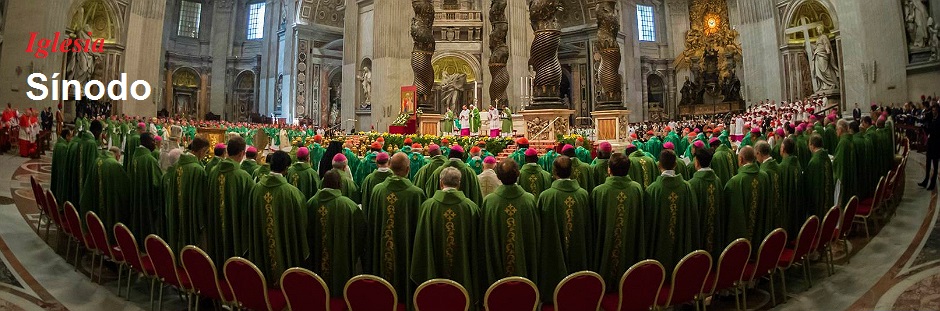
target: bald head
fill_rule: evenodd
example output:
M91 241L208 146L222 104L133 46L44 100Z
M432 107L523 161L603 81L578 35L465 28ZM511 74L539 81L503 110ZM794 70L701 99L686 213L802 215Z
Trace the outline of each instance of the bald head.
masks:
M739 152L739 165L743 166L744 165L757 162L757 158L755 150L750 146L744 146Z
M404 177L408 175L410 171L410 161L407 155L403 153L399 152L392 156L390 162L389 160L389 165L394 174L400 177Z

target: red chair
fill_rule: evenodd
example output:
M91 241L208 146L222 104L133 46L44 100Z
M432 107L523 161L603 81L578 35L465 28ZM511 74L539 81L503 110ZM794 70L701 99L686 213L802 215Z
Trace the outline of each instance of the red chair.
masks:
M490 286L486 292L484 298L484 307L485 311L536 311L540 297L536 285L531 281L525 278L519 277L508 277L499 280Z
M885 178L881 177L878 182L875 192L872 198L865 199L859 202L855 217L853 222L862 224L865 227L866 239L870 240L870 235L868 226L868 222L875 214L875 213L881 204L881 194L883 190L885 182ZM876 225L873 219L871 224Z
M609 311L645 311L655 307L660 291L665 280L665 272L664 268L658 261L647 259L635 264L625 272L620 281L618 292L605 295L601 304L603 309Z
M685 256L677 265L673 273L671 283L663 287L660 292L657 301L658 306L665 308L690 302L694 302L697 310L702 298L700 294L702 293L707 276L710 272L712 264L711 256L705 250L697 250Z
M815 215L809 217L804 223L796 240L794 248L785 248L781 254L777 266L781 273L783 287L783 292L784 302L786 302L787 295L785 277L785 272L796 263L802 261L802 266L804 270L804 278L812 288L812 282L810 273L809 260L807 256L811 249L820 227L819 219Z
M40 212L36 229L37 235L42 227L43 219L47 220L46 221L46 226L48 227L50 220L47 213L46 200L43 188L39 184L35 179L35 176L31 175L30 180L31 188L38 208Z
M50 190L45 190L46 202L45 206L46 212L46 216L48 220L45 229L45 237L47 240L48 236L50 227L53 223L57 228L57 232L60 233L56 235L56 244L58 250L59 234L64 233L64 229L62 218L63 218L62 214L59 210L59 207L56 199L54 195Z
M841 212L838 206L833 206L826 214L820 227L819 233L813 244L812 250L813 250L820 254L825 258L827 265L827 271L831 277L834 272L831 243L838 240L837 227L841 217Z
M777 228L767 235L759 247L756 260L752 262L748 262L745 267L743 278L747 283L751 283L760 278L769 277L770 281L772 303L776 306L774 283L774 277L778 262L782 252L787 242L787 234L785 230L781 228ZM747 302L746 287L743 291L744 301L744 306L747 306Z
M470 306L470 300L469 295L465 288L458 283L451 280L443 279L431 279L419 285L414 294L414 304L416 311L467 311Z
M706 297L714 295L716 291L728 289L739 289L743 284L744 271L749 259L751 251L751 246L749 241L743 238L739 238L728 245L721 254L717 266L717 270L712 270L706 279L705 286L702 293ZM739 298L739 291L733 290L737 309L741 309Z
M405 311L405 305L398 302L397 294L392 285L382 278L372 275L358 275L349 280L345 285L344 290L344 297L349 311Z
M180 253L180 260L188 278L192 284L193 295L195 294L195 304L197 311L201 297L206 297L230 306L234 299L229 285L225 280L218 277L218 272L214 263L204 251L197 247L192 245L186 245Z
M852 196L846 204L844 211L843 211L839 226L835 230L834 237L842 241L844 246L846 262L849 262L851 255L849 251L848 240L848 235L851 231L854 218L857 212L858 204L858 200L857 196ZM831 255L831 246L830 248L830 257Z
M135 237L125 225L121 223L116 223L113 228L115 238L118 245L121 248L124 259L131 269L141 274L145 277L152 279L156 277L156 271L150 258L149 255L141 254ZM130 285L134 273L128 273L127 288L125 297L129 299ZM151 302L153 299L153 282L152 280L151 291ZM118 288L120 294L120 287L121 281L119 278Z
M340 297L332 298L328 286L318 275L311 271L303 268L294 267L287 270L281 275L280 282L289 310L296 311L341 311L346 310L345 301Z
M278 289L268 288L265 278L259 269L252 262L240 257L232 257L227 260L223 267L225 278L231 288L236 306L242 309L276 311L282 310L286 307L287 303L283 293Z
M85 216L86 224L88 232L91 237L94 251L92 263L94 267L94 257L95 253L99 257L98 266L98 281L101 282L101 274L105 258L112 262L118 264L119 272L119 281L121 278L123 270L126 266L120 246L110 244L107 237L104 225L98 216L93 211L88 211Z
M72 243L76 243L76 250L74 262L76 272L79 264L79 255L83 246L88 248L90 239L86 239L82 229L82 224L77 211L72 202L66 202L64 206L64 212L66 227L66 233L70 240L66 254L66 259L70 252Z
M173 286L187 293L187 297L192 293L192 285L186 273L178 267L173 250L167 245L163 239L156 235L150 233L145 241L145 248L154 267L156 272L156 279L165 284ZM163 294L163 287L161 284L160 288L158 301L159 309L162 310Z
M545 311L560 310L558 311L579 310L598 310L605 291L605 284L601 276L596 273L589 271L581 271L573 273L561 280L554 290L553 299L554 304L543 304L541 310Z

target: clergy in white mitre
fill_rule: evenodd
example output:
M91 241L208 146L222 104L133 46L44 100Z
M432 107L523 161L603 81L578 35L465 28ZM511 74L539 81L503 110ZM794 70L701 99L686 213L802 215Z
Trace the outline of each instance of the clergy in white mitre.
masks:
M460 125L460 135L463 137L470 136L470 111L466 105L464 105L462 110L459 115Z
M500 112L496 109L495 105L491 105L490 109L488 113L489 126L490 130L490 137L496 138L500 136L501 127L501 123Z

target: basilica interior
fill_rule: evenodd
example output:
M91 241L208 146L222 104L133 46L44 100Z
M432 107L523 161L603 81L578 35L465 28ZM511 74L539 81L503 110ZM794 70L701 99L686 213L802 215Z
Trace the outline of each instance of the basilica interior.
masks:
M54 53L42 59L20 51L33 33L50 38L57 32L73 36L90 29L91 37L105 39L105 51L94 54L91 77L109 81L126 72L131 80L146 80L155 90L148 99L111 101L115 113L137 116L185 116L189 118L257 122L268 118L348 130L385 129L400 112L401 87L418 85L423 113L436 115L465 104L485 109L491 105L507 105L517 112L539 105L533 61L534 19L526 1L432 0L426 34L434 47L421 52L429 55L434 81L420 76L411 55L418 50L414 38L412 1L402 0L266 0L40 0L32 1L0 1L2 45L0 49L0 81L10 87L0 88L0 98L18 107L46 107L64 103L66 114L73 114L74 101L29 101L27 72L69 73L70 53ZM933 17L940 14L937 0L908 0L864 2L848 0L565 0L556 2L557 58L561 74L550 97L557 96L555 108L571 109L571 126L591 127L592 112L609 109L630 111L628 121L661 120L740 110L762 101L793 101L822 97L846 111L873 103L897 103L933 94L939 71ZM915 1L921 13L915 27L909 8ZM494 64L505 69L505 76L493 77ZM617 79L602 84L603 77L615 74ZM27 23L16 16L37 16ZM608 45L619 48L608 56Z

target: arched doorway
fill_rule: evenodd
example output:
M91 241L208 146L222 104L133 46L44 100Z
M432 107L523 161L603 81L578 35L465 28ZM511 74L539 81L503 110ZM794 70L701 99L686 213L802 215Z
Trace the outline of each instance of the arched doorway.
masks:
M482 90L483 85L478 81L479 73L479 64L469 56L449 53L448 54L436 56L432 62L432 66L434 70L436 103L440 103L440 111L445 111L449 108L458 113L461 109L463 105L475 105L479 95L478 90ZM476 107L482 110L484 107Z
M667 119L667 111L664 109L666 100L665 95L665 84L662 78L656 74L651 74L647 76L647 113L651 121L659 122Z
M785 77L784 85L786 98L799 99L816 96L832 98L840 96L842 71L841 60L841 41L838 23L828 2L817 0L807 0L800 2L795 2L788 8L786 18L786 28L784 32L784 42L781 52Z
M176 70L172 77L172 88L173 92L172 105L169 110L170 116L181 118L191 118L198 116L200 104L199 99L199 92L202 82L199 74L193 68L184 67Z
M80 81L84 83L90 80L108 81L117 79L122 67L123 43L121 36L121 19L115 14L117 6L110 0L87 0L73 5L67 18L68 22L65 31L65 35L76 40L93 42L93 47L99 48L103 40L103 51L70 51L66 53L62 64L63 68L64 79ZM120 114L122 109L118 108L112 111L110 107L120 107L119 102L110 102L110 100L92 101L84 99L74 102L76 110L72 110L71 100L62 98L67 114L76 112L80 115L91 113L96 114ZM107 113L102 112L107 109Z
M233 88L234 108L234 119L240 122L245 122L249 121L249 116L253 113L257 112L257 108L255 100L255 73L247 70L240 73L236 78L236 82Z
M341 97L342 93L342 81L341 68L337 68L331 73L330 73L328 85L329 91L329 101L327 105L327 110L322 116L321 124L328 127L335 126L342 123L342 101Z

